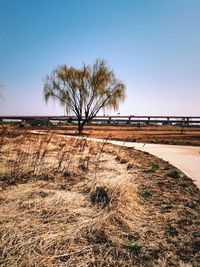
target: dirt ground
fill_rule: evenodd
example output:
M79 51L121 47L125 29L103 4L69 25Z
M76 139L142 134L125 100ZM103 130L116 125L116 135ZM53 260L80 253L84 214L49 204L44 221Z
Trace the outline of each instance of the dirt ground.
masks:
M199 252L200 242L199 228L200 192L190 179L167 163L146 153L129 148L125 148L103 143L97 143L89 141L58 136L50 130L46 135L33 134L23 129L13 132L1 134L0 145L0 265L4 267L11 266L36 266L40 267L47 266L131 266L200 266L200 256Z
M124 125L123 126L117 125L89 125L84 127L84 136L89 137L118 140L146 143L170 144L179 145L183 145L200 146L200 127L193 127L191 126L182 128L182 127L174 125L158 126L160 125L140 126L140 127ZM59 124L49 128L56 133L60 133L68 135L72 135L77 134L77 125L68 125L63 126ZM29 125L19 123L15 125L6 125L7 129L11 129L11 133L15 129L20 130L24 133L24 127L26 130L42 129L47 130L47 128L37 127L30 127Z
M185 145L200 146L200 127L184 127L182 130L182 127L173 125L174 126L143 126L139 127L129 126L123 125L125 126L101 125L87 125L84 130L84 135L88 137L101 138L105 138L117 140L123 140L136 142L149 143L168 144ZM77 134L77 126L69 126L71 125L63 127L55 127L55 131L67 134Z
M140 127L126 126L86 126L84 133L90 137L101 138L108 138L116 140L124 140L136 142L151 143L169 144L186 145L200 145L200 127L196 128L197 127L184 127L182 135L181 132L182 128L178 126L144 126Z

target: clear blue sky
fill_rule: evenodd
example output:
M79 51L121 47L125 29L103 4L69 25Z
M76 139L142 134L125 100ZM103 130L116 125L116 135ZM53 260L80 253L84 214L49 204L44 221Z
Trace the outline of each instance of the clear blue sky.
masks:
M14 115L25 114L30 115L63 114L63 109L56 103L45 104L42 96L44 79L57 65L64 64L80 67L83 62L92 64L99 57L106 59L108 63L114 70L118 78L124 81L127 87L127 95L126 102L120 106L119 112L123 114L148 115L200 115L200 0L195 0L0 0L0 82L4 84L3 93L4 97L0 104L0 115Z

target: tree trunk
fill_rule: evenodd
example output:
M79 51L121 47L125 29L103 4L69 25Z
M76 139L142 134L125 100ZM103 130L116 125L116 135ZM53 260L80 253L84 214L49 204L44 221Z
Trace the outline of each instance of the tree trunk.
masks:
M81 135L82 135L83 131L84 124L80 122L82 121L78 120L78 134Z
M181 134L184 134L184 124L182 122L181 130Z

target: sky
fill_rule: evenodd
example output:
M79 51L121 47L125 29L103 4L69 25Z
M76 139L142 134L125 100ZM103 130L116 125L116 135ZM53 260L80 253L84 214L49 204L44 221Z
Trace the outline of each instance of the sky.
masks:
M104 58L114 71L117 78L123 81L126 85L126 100L120 107L118 112L123 115L200 115L200 0L195 0L0 0L0 82L1 86L0 115L64 115L64 110L58 103L50 102L46 104L43 97L43 87L46 75L59 65L65 64L69 66L81 67L83 63L93 64L97 58ZM110 111L106 114L117 114Z

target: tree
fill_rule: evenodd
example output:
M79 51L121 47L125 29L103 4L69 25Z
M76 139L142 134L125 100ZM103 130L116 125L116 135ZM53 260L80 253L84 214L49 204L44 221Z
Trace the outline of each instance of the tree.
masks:
M125 85L115 77L114 71L108 67L103 59L97 59L92 66L83 64L82 68L78 69L64 65L60 66L53 71L50 76L47 76L44 87L44 95L46 103L50 99L58 100L61 105L65 106L67 114L71 112L78 118L78 131L81 136L84 126L96 116L101 109L112 109L117 110L119 106L120 102L124 101L125 97Z

